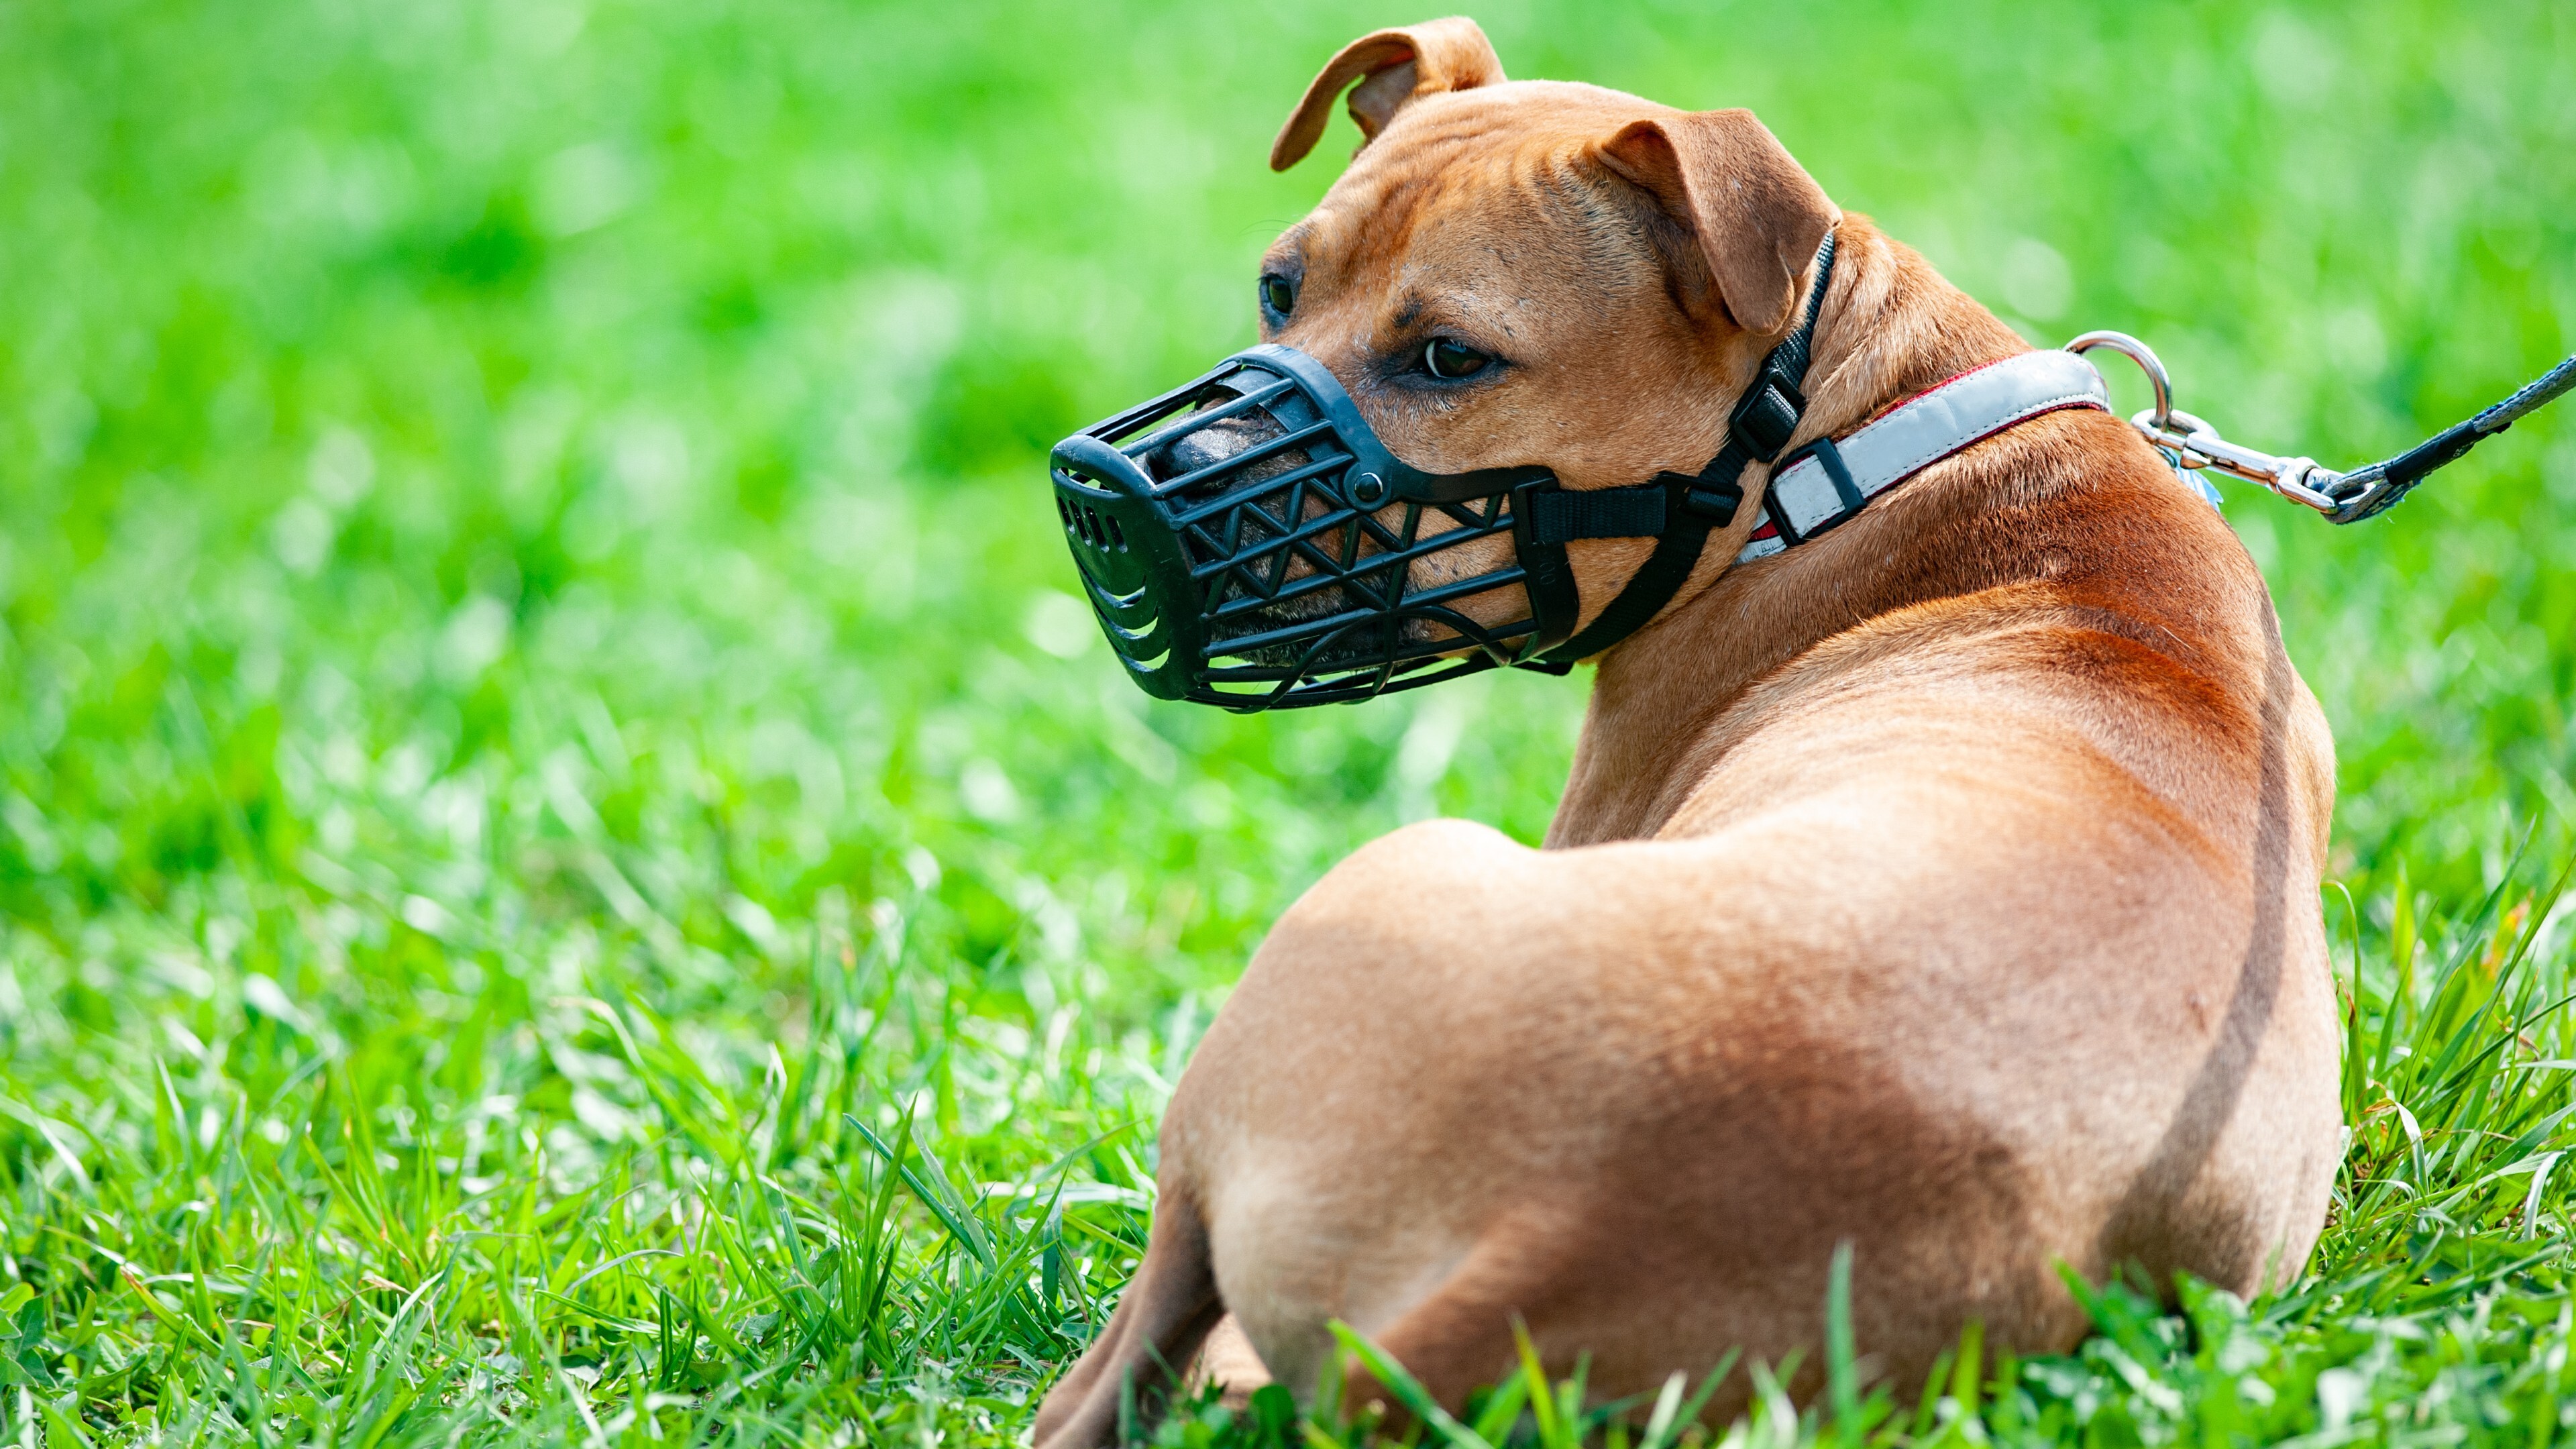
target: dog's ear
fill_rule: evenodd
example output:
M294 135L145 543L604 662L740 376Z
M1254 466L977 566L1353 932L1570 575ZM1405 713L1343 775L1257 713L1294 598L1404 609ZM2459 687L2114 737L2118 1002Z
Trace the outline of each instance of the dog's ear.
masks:
M1696 239L1696 253L1727 310L1744 329L1762 336L1786 331L1800 296L1799 283L1826 234L1840 220L1840 210L1759 120L1746 110L1732 109L1633 121L1599 147L1600 160L1608 169L1648 194L1662 212Z
M1420 96L1502 83L1506 79L1500 61L1482 31L1470 18L1453 17L1372 33L1346 46L1318 74L1274 141L1269 163L1275 171L1285 171L1308 154L1323 134L1334 99L1357 78L1361 83L1350 92L1348 109L1364 135L1363 147L1378 134L1400 108Z

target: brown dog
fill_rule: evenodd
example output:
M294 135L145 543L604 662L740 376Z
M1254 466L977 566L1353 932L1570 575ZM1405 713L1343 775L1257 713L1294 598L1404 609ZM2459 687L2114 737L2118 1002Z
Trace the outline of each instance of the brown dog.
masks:
M2087 1326L2058 1273L2194 1275L2244 1293L2297 1275L2323 1222L2338 1151L2337 1036L2317 891L2332 800L2331 739L2283 650L2263 582L2224 522L2112 416L2065 410L2019 425L1940 462L1807 547L1731 569L1759 511L1746 507L1655 623L1605 654L1567 791L1542 852L1466 822L1426 822L1377 841L1331 872L1281 919L1197 1051L1163 1122L1158 1203L1145 1261L1103 1334L1040 1410L1039 1449L1097 1445L1114 1432L1124 1381L1150 1406L1228 1314L1265 1369L1303 1398L1316 1388L1337 1318L1376 1338L1450 1405L1507 1369L1518 1319L1557 1373L1588 1354L1597 1396L1640 1394L1737 1346L1771 1362L1804 1350L1813 1387L1831 1254L1853 1244L1856 1337L1877 1368L1910 1386L1971 1319L2013 1351L2065 1350ZM1828 228L1838 236L1799 439L1846 433L1895 401L2026 346L1908 249L1838 208L1747 112L1683 113L1582 84L1510 83L1477 27L1455 19L1368 36L1334 57L1279 136L1275 167L1309 151L1342 87L1369 141L1345 175L1264 262L1294 303L1266 332L1325 361L1399 456L1435 471L1544 462L1571 488L1623 485L1709 459L1758 360L1792 325ZM1615 594L1652 545L1602 539L1569 545L1587 612ZM1434 341L1486 360L1464 383L1429 388L1413 369Z

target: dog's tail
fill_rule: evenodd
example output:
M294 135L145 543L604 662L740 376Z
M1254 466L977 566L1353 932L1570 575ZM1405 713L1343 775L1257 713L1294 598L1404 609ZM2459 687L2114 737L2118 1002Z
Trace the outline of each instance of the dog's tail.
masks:
M1182 1375L1224 1312L1211 1261L1206 1228L1194 1200L1184 1191L1166 1191L1157 1202L1144 1259L1101 1335L1043 1401L1034 1424L1034 1449L1095 1449L1110 1444L1119 1432L1122 1400L1133 1405L1136 1430L1152 1427Z

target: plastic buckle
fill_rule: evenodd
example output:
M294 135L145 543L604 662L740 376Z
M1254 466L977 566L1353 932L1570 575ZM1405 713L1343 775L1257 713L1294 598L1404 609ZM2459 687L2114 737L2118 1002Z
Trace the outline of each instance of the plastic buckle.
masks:
M1752 456L1767 463L1776 457L1797 430L1807 400L1797 387L1779 372L1767 367L1733 411L1728 424L1730 436Z
M1733 482L1719 483L1693 479L1692 485L1683 491L1682 504L1685 509L1721 528L1731 525L1742 501L1743 491L1739 484Z
M1732 523L1743 497L1742 486L1731 480L1720 481L1702 474L1696 476L1667 471L1657 475L1652 481L1665 487L1674 507L1715 527L1725 527Z

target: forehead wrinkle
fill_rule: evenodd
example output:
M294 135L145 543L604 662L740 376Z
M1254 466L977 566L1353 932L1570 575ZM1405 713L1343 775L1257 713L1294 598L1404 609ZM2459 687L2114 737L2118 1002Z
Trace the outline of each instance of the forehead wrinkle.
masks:
M1400 154L1380 142L1363 151L1306 223L1310 277L1329 275L1339 295L1329 308L1357 322L1374 347L1394 346L1426 317L1448 312L1461 324L1482 320L1510 338L1524 335L1515 322L1534 305L1578 326L1607 326L1636 288L1661 285L1639 218L1592 162L1588 137L1497 137L1489 116L1469 112L1407 129Z
M1386 301L1414 248L1417 228L1425 213L1453 187L1452 166L1444 164L1364 167L1356 164L1330 189L1314 214L1299 226L1312 229L1313 244L1305 250L1311 281L1328 280L1337 290L1362 287L1374 276L1381 302ZM1460 148L1454 144L1439 149L1452 152Z
M1589 162L1586 154L1557 150L1533 160L1530 185L1546 198L1539 210L1565 224L1549 232L1549 241L1565 243L1565 252L1549 259L1554 266L1573 270L1593 282L1607 284L1572 289L1599 321L1628 294L1660 283L1653 248L1633 208Z
M1309 241L1318 229L1316 217L1312 215L1300 220L1282 232L1265 255L1265 261L1271 256L1285 255L1302 261Z
M1479 194L1472 215L1491 224L1459 231L1417 220L1407 227L1395 270L1410 284L1405 307L1392 313L1396 327L1408 326L1422 310L1426 283L1435 309L1440 302L1491 314L1505 327L1514 302L1526 305L1539 298L1561 312L1568 309L1595 323L1607 322L1639 288L1659 285L1649 245L1631 208L1591 169L1585 149L1556 146L1494 148L1451 171L1452 185Z

